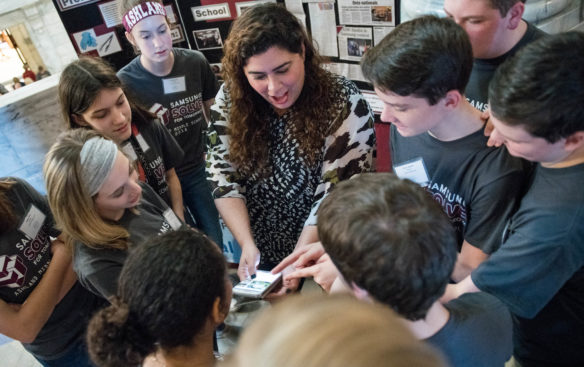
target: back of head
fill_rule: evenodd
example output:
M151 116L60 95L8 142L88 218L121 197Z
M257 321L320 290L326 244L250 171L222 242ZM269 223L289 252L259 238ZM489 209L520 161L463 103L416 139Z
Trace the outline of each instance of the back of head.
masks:
M195 230L185 229L161 235L131 250L120 275L118 286L118 296L111 305L94 316L88 327L88 344L91 357L99 366L139 366L147 355L155 351L157 345L165 351L180 346L190 346L197 343L196 337L209 321L214 304L218 298L227 313L230 300L226 291L226 266L223 256L215 244L203 234Z
M375 299L389 306L402 316L411 320L423 319L432 304L443 294L457 257L457 246L454 231L447 217L440 207L424 189L409 180L401 180L391 173L372 173L361 175L350 180L341 182L323 201L318 214L318 231L320 240L333 261L347 282L352 283L365 290Z
M129 236L126 230L121 227L105 222L96 211L92 197L86 188L86 184L81 163L81 152L86 142L92 138L99 137L106 139L93 130L83 129L76 129L67 131L59 135L56 142L52 145L45 157L43 168L44 181L47 189L47 198L57 226L66 234L67 241L79 241L89 246L96 247L103 245L111 245L115 247L125 247L125 239Z
M492 114L506 124L514 126L520 125L532 135L543 138L552 143L569 136L578 131L584 131L584 32L568 32L541 38L525 46L514 56L498 68L489 86L489 103Z
M435 104L451 90L457 90L463 94L471 72L473 60L471 44L465 31L450 19L433 16L423 16L401 24L390 33L377 45L366 52L361 62L363 75L382 91L390 91L401 96L412 96L426 99L431 105Z
M262 314L247 328L241 338L234 354L225 365L233 367L371 367L404 367L409 366L426 367L446 366L433 349L414 338L407 329L390 310L383 306L362 302L347 296L331 295L292 296Z
M117 78L115 70L105 61L100 58L94 57L82 57L77 60L67 65L61 74L58 88L62 114L68 127L73 128L80 127L72 117L72 115L81 114L87 110L94 101L102 89L122 88L121 81Z

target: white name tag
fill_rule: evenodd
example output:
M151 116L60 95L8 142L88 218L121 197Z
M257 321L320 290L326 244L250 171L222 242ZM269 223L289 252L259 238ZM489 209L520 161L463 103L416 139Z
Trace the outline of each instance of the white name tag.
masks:
M172 209L168 208L163 214L164 217L168 223L169 223L173 230L178 230L182 225L182 223L175 214Z
M31 205L22 223L18 229L27 236L32 239L36 238L36 237L44 222L46 217L46 215L35 206Z
M423 186L429 182L429 177L424 163L422 158L420 157L395 166L393 168L396 175L401 179L408 179L418 184Z
M141 151L145 153L149 150L149 146L141 134L139 134L135 136L141 149L143 150Z
M182 76L180 77L163 79L163 85L164 93L167 94L182 92L186 91L186 83L185 78L186 77Z
M137 158L138 158L132 145L128 141L122 148L122 150L124 153L132 162L137 160Z

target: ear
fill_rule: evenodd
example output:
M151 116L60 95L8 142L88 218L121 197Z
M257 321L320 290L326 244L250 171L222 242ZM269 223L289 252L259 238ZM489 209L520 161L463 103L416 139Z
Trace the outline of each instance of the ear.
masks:
M371 301L371 298L366 290L358 286L353 282L351 282L351 287L353 294L357 299L367 301Z
M71 114L71 117L72 119L77 125L86 127L90 125L85 121L81 115L75 114Z
M445 107L453 109L457 107L460 102L465 98L458 90L449 90L443 99L441 100Z
M523 13L524 13L525 5L522 1L517 1L509 10L507 15L508 21L508 29L512 30L516 29L519 25L521 21Z
M125 32L125 35L128 41L135 47L137 47L136 42L135 44L135 40L132 34L128 32Z
M572 134L566 138L565 144L565 148L566 150L571 152L575 151L584 147L584 131L579 131Z
M223 307L220 297L216 297L216 298L213 304L211 316L213 322L217 325L221 324L225 319L227 315L229 309L225 310L226 307Z

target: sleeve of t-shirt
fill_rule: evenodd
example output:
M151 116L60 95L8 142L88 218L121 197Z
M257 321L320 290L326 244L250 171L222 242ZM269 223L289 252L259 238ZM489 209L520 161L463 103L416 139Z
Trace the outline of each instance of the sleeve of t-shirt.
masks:
M343 121L339 128L332 134L326 137L320 181L315 191L310 214L304 225L316 225L318 208L324 198L338 182L349 179L356 174L370 171L372 167L372 153L375 142L375 136L373 124L373 114L368 103L358 91L350 94L345 107L339 116Z
M233 197L245 199L242 188L237 179L238 177L237 172L228 158L229 154L229 138L227 133L229 108L228 96L224 93L224 84L216 95L215 102L211 108L211 121L207 136L207 156L206 167L207 181L211 187L213 198L222 198Z
M470 212L464 235L466 241L472 245L480 249L487 254L492 254L501 246L503 230L521 197L524 188L525 176L524 166L519 159L508 156L506 151L497 151L498 157L492 164L485 166L479 174L481 178L477 184L478 188L472 194L470 205Z
M567 243L568 239L559 237L544 241L528 236L521 232L514 232L499 250L492 254L490 258L479 266L471 275L473 281L478 288L495 296L505 303L513 313L525 318L533 318L552 298L582 265L583 260L581 254L571 250L582 244Z
M171 169L177 166L182 163L184 156L184 151L176 141L165 126L157 120L151 122L156 133L157 139L160 145L162 157L166 170Z
M21 198L26 202L33 204L46 215L45 220L48 228L50 228L49 233L50 236L55 237L59 236L61 232L56 227L55 222L46 197L42 195L28 183L25 181L20 179L16 179L16 185L18 185L19 189L22 190L24 195Z
M78 245L74 254L74 269L78 276L79 282L88 290L97 295L106 299L117 294L118 279L122 269L122 264L116 261L96 256L90 252L86 253L84 245Z

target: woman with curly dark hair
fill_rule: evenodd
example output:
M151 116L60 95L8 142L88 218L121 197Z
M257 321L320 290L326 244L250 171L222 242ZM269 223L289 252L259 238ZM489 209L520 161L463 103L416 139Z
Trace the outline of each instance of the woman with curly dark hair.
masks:
M225 83L221 88L212 107L207 160L207 174L219 212L243 250L238 272L241 279L254 274L257 267L270 269L298 246L317 241L316 214L321 201L337 182L371 169L371 153L374 143L373 116L368 104L352 82L340 76L329 73L321 67L322 60L303 27L293 14L280 5L269 3L248 8L234 23L224 46L223 73Z
M197 230L183 229L154 237L149 241L131 250L120 274L117 296L113 298L111 305L95 314L88 326L87 339L91 357L99 367L130 366L213 366L215 361L213 349L213 337L216 326L222 323L228 312L231 298L231 283L227 276L227 268L222 253L210 239Z

